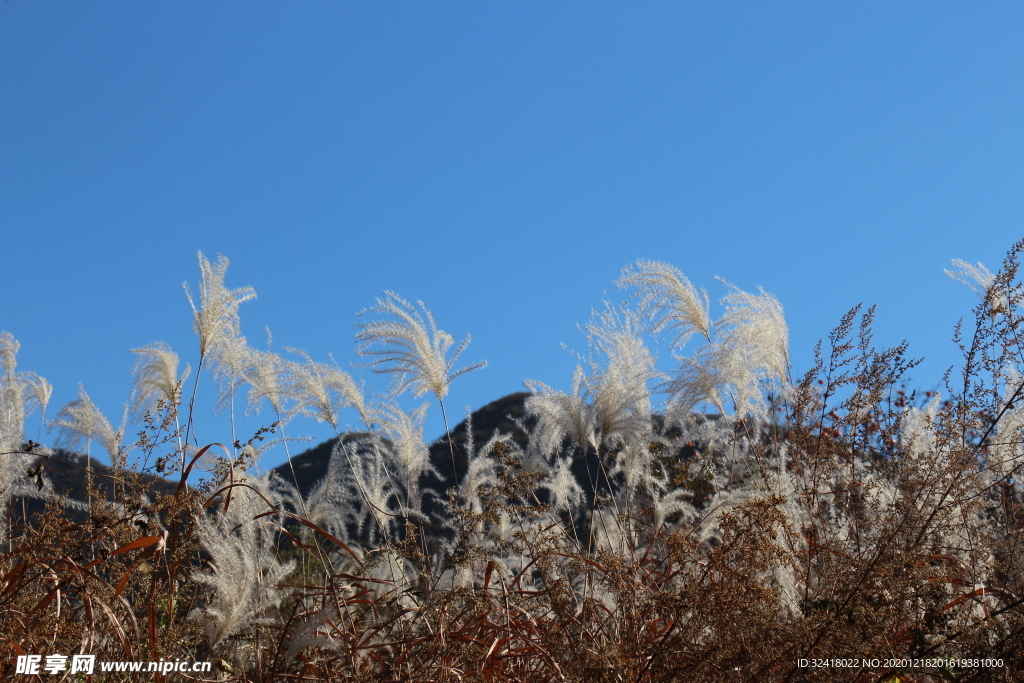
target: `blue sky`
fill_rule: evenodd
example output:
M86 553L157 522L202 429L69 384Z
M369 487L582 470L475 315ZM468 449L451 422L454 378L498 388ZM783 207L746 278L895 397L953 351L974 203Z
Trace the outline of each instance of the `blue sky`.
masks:
M855 303L878 304L876 342L890 346L906 339L924 362L912 374L912 385L930 389L957 359L952 326L977 302L974 294L942 273L954 257L995 267L1022 232L1024 161L1024 7L1009 3L304 3L39 3L11 0L0 4L0 229L7 270L0 327L21 341L20 368L40 373L56 387L50 414L75 397L79 381L113 420L131 387L132 348L163 340L194 366L197 345L181 283L198 283L197 251L231 258L228 286L254 286L260 298L241 307L243 330L261 348L269 325L277 348L296 345L323 361L330 351L345 368L354 361L355 315L388 289L424 302L454 337L474 334L463 359L491 365L454 383L448 405L458 417L535 379L568 389L575 360L560 344L583 351L585 340L576 328L609 296L620 268L641 258L670 262L717 299L726 292L713 278L774 293L786 309L794 370L806 371L814 344ZM227 440L222 425L203 415L200 440ZM289 433L327 437L316 424L294 423ZM435 407L426 430L434 438L442 428ZM373 387L387 382L362 370Z

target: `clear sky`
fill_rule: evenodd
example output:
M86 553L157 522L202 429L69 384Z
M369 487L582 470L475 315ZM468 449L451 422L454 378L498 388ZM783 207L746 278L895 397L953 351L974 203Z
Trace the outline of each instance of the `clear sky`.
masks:
M56 387L49 416L76 396L79 381L115 423L131 385L132 348L165 340L194 368L197 345L181 283L198 283L197 251L231 258L227 285L254 287L260 298L241 307L243 331L261 349L269 325L276 347L296 346L348 368L354 356L355 315L388 289L427 303L441 327L457 338L474 334L464 360L488 359L490 367L456 380L448 404L456 418L535 379L567 390L576 360L559 344L585 349L577 328L613 289L620 268L641 258L670 262L717 299L725 293L715 275L751 291L759 285L779 298L787 313L794 370L807 370L813 345L855 303L878 304L877 343L891 345L907 338L912 354L926 358L911 383L927 390L958 357L951 340L954 324L978 302L973 292L942 274L953 257L997 267L1010 245L1024 235L1024 7L1018 3L884 2L609 3L605 2L51 3L9 0L0 4L0 244L6 265L0 327L21 341L20 368L42 374ZM221 427L200 415L200 440L228 440ZM326 437L323 427L296 422L289 433ZM427 431L432 439L442 430L435 406ZM372 387L387 383L363 369Z

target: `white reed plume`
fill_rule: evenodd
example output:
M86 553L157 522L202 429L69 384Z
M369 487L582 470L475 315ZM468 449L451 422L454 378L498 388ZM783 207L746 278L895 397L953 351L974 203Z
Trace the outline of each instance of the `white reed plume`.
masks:
M178 373L179 359L167 343L157 342L141 348L131 349L132 353L138 354L139 358L132 371L135 375L133 399L131 406L132 417L137 420L153 409L159 400L163 400L167 406L173 407L180 401L182 385L192 369L187 364L180 377Z
M583 449L590 447L597 449L599 445L595 411L592 405L586 402L586 387L584 368L578 366L574 373L571 393L557 391L538 381L525 381L526 386L534 393L526 399L525 406L526 413L536 418L537 422L530 443L546 456L560 451L564 439L568 437Z
M46 379L39 376L34 373L24 373L23 375L28 385L28 397L32 405L39 408L41 414L40 419L42 420L52 394L53 388Z
M24 421L28 400L31 400L29 373L18 373L16 369L17 364L16 355L21 346L9 332L0 333L0 384L0 453L11 453L20 450L23 438ZM12 459L6 456L1 456L5 461ZM40 378L37 378L40 382L46 382Z
M200 374L209 354L214 365L214 375L222 389L216 409L231 408L232 441L235 441L234 398L242 379L242 369L248 358L246 342L241 335L238 307L242 303L257 296L251 286L230 291L224 284L224 279L229 262L225 257L219 256L216 264L212 266L201 251L198 256L201 273L199 306L198 309L186 282L183 286L194 315L194 329L199 336L200 346L199 364L190 399L184 442L188 443L193 423L195 398ZM183 454L181 467L185 467Z
M16 341L12 334L8 332L0 333L0 363L3 367L3 373L5 377L10 378L15 377L17 363L16 356L20 348L20 343Z
M198 525L199 538L210 556L211 572L194 572L192 576L196 582L207 586L212 591L207 605L193 615L203 619L209 644L212 648L226 638L250 626L265 622L267 610L277 604L283 595L277 588L294 567L294 562L283 564L277 560L271 531L266 528L267 517L257 518L266 509L266 504L255 492L237 485L232 491L230 506L226 512L220 509L212 516L201 516ZM245 482L263 491L268 490L266 481Z
M1021 446L1024 441L1024 406L1015 400L1016 389L1022 386L1024 379L1016 368L1010 367L1007 371L1006 381L1002 393L1002 400L1005 405L1012 403L995 426L989 444L987 463L988 477L993 484L1007 477L1022 478L1021 469L1024 465L1024 457Z
M290 386L290 393L297 402L296 410L302 414L330 424L337 431L339 427L339 414L345 407L354 407L358 412L365 425L370 423L363 391L349 374L340 369L331 356L331 365L315 362L308 353L303 350L285 347L287 351L302 356L306 362L302 364L293 363L288 366L289 373L287 379Z
M940 396L936 394L923 409L908 405L904 410L900 421L899 442L905 458L912 462L916 462L934 455L937 451L939 436L937 432L937 418L941 403Z
M90 398L84 388L80 385L78 398L65 405L57 415L52 423L60 432L59 444L73 450L87 446L90 441L97 441L105 449L113 462L117 462L123 453L121 445L125 430L126 415L120 428L115 430L107 419Z
M455 361L471 340L469 334L455 350L450 360L444 358L454 340L450 335L438 329L432 315L422 302L418 302L422 314L406 301L392 292L385 292L386 298L377 300L377 305L358 314L375 313L393 317L393 320L378 320L358 324L361 330L357 335L359 343L357 350L362 355L376 357L370 364L377 373L396 373L395 395L411 389L414 397L418 398L431 391L441 400L447 395L451 381L458 376L486 365L485 360L454 371Z
M356 500L361 500L362 496L352 490L352 480L347 471L349 467L349 459L343 453L342 436L331 451L326 475L313 486L305 500L306 516L309 520L325 529L334 536L344 539L348 536L347 527L349 523L357 524L357 516L352 504Z
M995 282L995 275L979 261L976 266L959 259L952 259L951 264L956 270L945 269L944 272L950 277L968 286L983 299Z
M970 287L979 297L988 302L989 314L993 319L999 314L1006 311L1008 303L1006 295L995 291L996 276L979 261L976 266L959 259L952 259L951 263L955 270L945 269L944 271L948 276Z
M606 358L605 364L593 357L589 360L591 375L587 375L582 367L576 367L571 394L556 391L540 382L527 381L526 385L534 392L526 401L526 411L538 419L534 436L541 451L546 455L557 451L567 436L585 450L588 446L597 451L602 444L622 444L646 434L651 428L650 380L665 377L654 370L654 359L636 332L636 321L630 313L609 308L588 326L588 340L592 351Z
M679 270L665 263L641 260L631 266L624 268L621 277L614 283L620 288L635 287L640 300L640 313L649 317L650 329L657 334L665 332L674 335L671 343L674 348L681 349L695 332L710 340L711 323L708 296L705 290L697 290Z
M726 306L726 311L719 324L725 328L722 335L728 346L741 351L749 367L756 370L757 374L765 379L785 382L788 372L788 331L782 306L775 297L759 288L760 294L756 295L745 292L723 280L722 282L732 289L732 293L724 297L722 301Z
M377 305L358 314L375 313L393 317L393 320L377 320L359 324L357 353L377 358L369 363L377 373L396 373L391 395L396 396L410 388L416 399L428 392L434 393L439 402L448 440L454 477L459 480L452 441L443 400L448 392L451 381L460 375L486 366L485 360L457 370L453 370L456 360L471 340L469 334L455 350L450 360L445 357L454 340L450 335L438 329L432 315L422 301L418 302L422 314L406 301L392 292L385 292L386 298L377 300Z
M723 351L718 344L706 344L696 351L692 357L684 357L680 359L681 364L670 382L666 383L666 390L670 397L666 413L666 421L672 423L687 419L699 404L709 402L722 414L726 413L722 392L725 381L723 376L721 359Z
M498 464L489 454L496 440L492 438L490 442L477 454L470 453L468 471L462 483L462 497L474 513L479 514L483 513L483 502L480 497L481 489L485 487L490 487L498 484L497 469ZM477 528L477 531L482 531L482 526Z
M305 649L312 647L338 652L342 651L345 644L344 633L337 625L339 611L336 606L326 605L321 609L312 611L300 624L294 631L282 661L293 661L296 656ZM346 593L353 590L347 586L342 588Z
M201 251L198 256L201 273L200 292L200 305L198 309L186 282L183 287L194 313L194 328L199 336L201 359L225 340L240 336L240 327L238 308L241 303L256 297L255 291L250 286L233 290L227 289L224 283L224 278L229 262L225 257L219 256L216 264L211 264Z
M710 352L706 359L714 364L715 372L707 372L705 379L715 378L719 384L714 401L719 405L731 386L731 395L737 416L750 412L761 419L766 417L767 403L762 392L764 382L770 382L780 389L787 386L788 366L788 332L781 303L761 288L759 295L747 293L720 279L733 291L721 300L726 307L725 315L715 324L717 341L704 352Z
M6 384L0 387L0 542L6 538L7 524L2 522L6 519L10 497L23 493L26 488L18 480L25 481L25 473L31 462L28 455L21 453L22 433L24 418L24 408L21 395L17 388Z
M598 507L592 511L592 542L594 548L620 558L624 558L631 555L636 546L638 540L636 531L633 525L629 524L628 517L606 507Z
M609 471L610 476L622 475L627 495L631 495L640 491L645 491L652 494L657 491L664 488L664 482L654 474L656 464L654 454L646 441L634 440L627 443L616 453L613 468Z
M248 405L251 412L259 413L263 399L267 400L281 420L286 420L294 412L284 404L292 397L287 379L290 374L290 363L273 352L248 349L248 364L244 370L244 377L250 386L248 397Z
M213 376L219 387L218 401L215 407L216 411L231 410L233 418L234 404L234 399L242 385L246 383L246 374L249 370L252 360L251 355L252 349L248 346L246 338L241 335L221 339L216 348L216 353L211 355Z
M390 440L392 445L388 453L388 457L397 472L399 482L405 490L407 497L406 503L411 512L419 512L421 499L420 490L420 479L424 473L437 473L430 462L430 453L423 437L425 417L428 406L427 402L409 413L404 412L395 403L386 403L375 413L386 437Z
M349 487L353 492L353 498L358 497L361 509L356 512L356 520L359 533L367 532L372 543L375 538L384 543L390 540L390 527L395 517L390 516L393 511L391 500L397 495L387 469L388 464L382 449L382 445L374 440L357 444L354 453L346 453L349 466L347 473ZM343 440L339 440L336 448L345 449L350 447Z
M1 418L8 426L0 433L11 435L16 431L16 445L20 445L24 417L37 407L44 414L52 394L52 387L45 379L33 372L18 372L16 356L21 346L9 332L2 332L0 336L0 364L2 368L0 382L7 391L14 392L7 400L7 407L3 409L10 414Z
M576 509L584 500L584 493L571 469L572 458L567 457L563 458L559 457L549 470L550 476L540 485L549 491L551 508L556 512L570 512Z
M689 499L692 493L684 488L678 488L666 493L656 491L653 496L653 525L655 530L660 530L668 518L680 514L680 522L684 524L694 524L698 518L698 512Z
M0 334L0 541L8 539L8 526L5 522L12 496L17 495L39 497L43 495L39 488L28 483L24 475L31 463L31 456L20 452L24 438L24 421L27 414L35 407L39 407L42 415L45 411L52 389L46 380L32 372L18 372L16 358L20 345L10 333L4 332Z
M596 360L591 360L592 376L587 379L588 391L595 414L595 425L599 435L598 442L608 444L624 444L637 439L644 439L651 430L651 391L649 382L667 377L654 369L655 359L636 332L637 321L629 311L618 311L610 307L604 313L594 316L595 320L588 326L589 342L592 348L606 357L607 361L603 366Z

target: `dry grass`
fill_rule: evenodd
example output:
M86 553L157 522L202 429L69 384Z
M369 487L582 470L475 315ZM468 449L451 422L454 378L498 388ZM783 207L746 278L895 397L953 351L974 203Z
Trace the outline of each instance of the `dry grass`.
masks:
M564 431L557 454L597 463L580 507L555 508L544 486L554 476L556 459L499 436L473 456L460 488L450 490L444 519L434 521L403 505L399 490L374 500L365 490L369 480L345 479L353 500L338 508L340 517L314 522L287 484L255 478L236 462L252 451L228 449L211 477L197 478L191 465L223 448L214 445L186 457L178 448L179 401L163 401L152 412L136 446L139 457L116 461L114 495L103 495L93 480L87 516L53 497L33 519L19 519L0 555L0 643L4 678L15 680L14 655L91 652L101 660L208 660L216 663L211 674L116 674L125 680L310 681L855 681L1024 680L1024 639L1020 427L1024 356L1017 260L1024 242L1015 246L978 308L969 341L957 331L966 359L961 375L940 396L905 394L906 347L876 350L871 341L871 311L850 310L803 379L764 395L767 418L740 411L716 418L616 422L617 439ZM165 469L184 462L176 491L151 498L138 473L151 459ZM855 659L864 666L811 668L797 662L825 658ZM356 457L387 456L383 442L370 436ZM927 666L926 659L957 660L963 666ZM251 563L248 574L231 565L231 556ZM977 665L983 659L1001 660L999 668ZM31 442L26 452L46 454Z

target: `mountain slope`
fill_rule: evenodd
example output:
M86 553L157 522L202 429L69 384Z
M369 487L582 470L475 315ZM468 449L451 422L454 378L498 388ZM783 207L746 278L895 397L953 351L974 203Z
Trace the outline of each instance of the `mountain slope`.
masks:
M525 417L524 405L529 392L517 392L494 401L473 412L472 417L474 450L483 447L495 433L509 434L522 448L526 447L526 435L515 424L514 420ZM442 493L455 483L453 472L453 452L456 470L461 476L467 471L468 465L466 449L467 421L463 420L452 429L452 444L450 448L446 435L429 444L430 462L440 475L440 479L430 476L424 478L423 485ZM326 475L330 456L340 438L334 437L291 458L291 466L286 462L274 468L274 472L286 482L293 482L292 468L300 490L305 496L318 481ZM347 442L362 437L364 433L349 433L339 437ZM529 427L534 423L529 419L525 424Z

